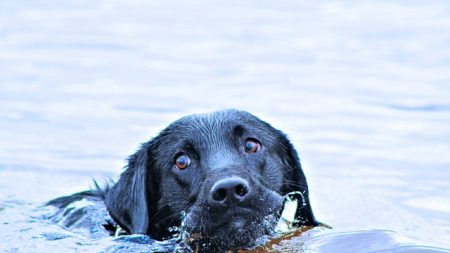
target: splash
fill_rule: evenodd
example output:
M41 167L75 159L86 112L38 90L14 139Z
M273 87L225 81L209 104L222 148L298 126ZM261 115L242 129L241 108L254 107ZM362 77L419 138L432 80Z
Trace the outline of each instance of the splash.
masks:
M298 235L313 227L299 227L298 214L300 209L306 206L306 202L303 193L297 191L286 194L283 198L282 208L277 213L275 210L270 214L266 216L261 220L252 222L254 224L258 223L263 226L265 233L254 241L253 246L249 247L241 247L238 251L243 252L264 252L265 250L272 249L274 245ZM181 225L176 228L170 228L170 231L178 231L177 239L180 245L179 249L188 250L191 252L201 252L203 248L207 247L210 245L201 244L204 238L201 233L189 233L185 225L187 216L184 212Z

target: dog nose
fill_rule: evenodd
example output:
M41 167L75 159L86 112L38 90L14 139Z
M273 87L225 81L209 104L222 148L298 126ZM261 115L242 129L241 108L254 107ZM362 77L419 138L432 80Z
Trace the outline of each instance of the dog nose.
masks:
M239 177L231 177L229 178L222 179L214 183L214 184L211 188L210 195L212 203L216 205L220 204L233 203L239 203L245 201L249 194L250 190L249 183L245 180Z

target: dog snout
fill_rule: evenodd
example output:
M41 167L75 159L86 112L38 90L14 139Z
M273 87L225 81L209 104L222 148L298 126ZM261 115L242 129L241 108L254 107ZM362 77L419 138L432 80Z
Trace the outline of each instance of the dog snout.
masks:
M245 202L248 198L250 194L251 189L248 182L244 179L240 177L231 177L219 180L212 185L210 192L210 203L217 206L220 205L228 205L237 204Z

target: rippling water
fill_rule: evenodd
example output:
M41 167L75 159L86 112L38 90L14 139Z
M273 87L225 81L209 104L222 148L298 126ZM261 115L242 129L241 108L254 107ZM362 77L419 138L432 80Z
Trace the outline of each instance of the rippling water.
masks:
M314 229L282 244L284 250L331 252L405 252L442 251L450 247L450 3L446 1L255 1L84 1L19 0L0 2L0 239L0 250L4 252L87 252L104 251L112 245L122 245L109 239L95 240L63 229L40 218L48 211L39 206L51 198L86 189L93 179L116 178L130 153L172 121L183 115L232 107L250 111L286 132L300 153L310 187L312 204L318 219L333 226L332 230Z

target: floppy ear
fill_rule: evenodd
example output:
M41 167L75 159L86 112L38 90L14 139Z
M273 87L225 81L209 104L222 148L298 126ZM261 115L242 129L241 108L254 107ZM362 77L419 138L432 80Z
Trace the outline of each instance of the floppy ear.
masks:
M134 234L147 234L149 223L149 197L147 192L149 180L150 160L148 149L149 143L142 145L142 147L134 155L130 156L128 164L125 171L121 175L119 181L106 193L105 203L110 214L117 223L128 232Z
M309 195L307 181L301 166L299 158L297 152L286 136L286 135L280 132L281 136L281 141L282 149L284 154L281 155L283 162L285 166L284 175L284 183L282 189L282 193L286 194L293 191L297 191L302 193L303 199L299 199L298 207L297 212L297 221L295 225L300 226L315 226L319 225L315 218L313 214L312 208L309 199Z

